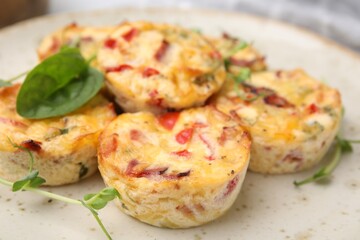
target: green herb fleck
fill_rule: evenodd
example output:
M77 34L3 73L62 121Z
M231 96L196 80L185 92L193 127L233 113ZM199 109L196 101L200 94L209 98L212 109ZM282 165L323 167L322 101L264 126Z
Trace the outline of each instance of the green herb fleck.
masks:
M208 83L208 82L213 81L215 77L214 76L213 74L205 74L203 75L202 75L196 78L193 82L194 83L197 85L201 86Z
M84 177L88 173L88 169L84 164L80 163L79 178L80 179Z
M232 49L229 51L228 55L229 57L232 56L238 52L248 47L250 45L247 42L243 41L241 42Z
M60 135L68 134L69 132L69 128L62 128L64 129L59 129L60 133Z

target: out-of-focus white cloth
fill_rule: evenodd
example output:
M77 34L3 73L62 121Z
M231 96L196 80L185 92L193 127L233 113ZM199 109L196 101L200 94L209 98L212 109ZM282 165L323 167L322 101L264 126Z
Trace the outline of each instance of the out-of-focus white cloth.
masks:
M50 0L50 13L69 11L91 10L96 9L103 8L127 6L141 7L156 6L188 8L196 7L197 8L211 8L228 10L246 12L268 17L278 19L308 28L322 35L330 38L351 48L360 52L360 0L264 0L130 0L126 1L122 0L108 0L104 1L100 0Z

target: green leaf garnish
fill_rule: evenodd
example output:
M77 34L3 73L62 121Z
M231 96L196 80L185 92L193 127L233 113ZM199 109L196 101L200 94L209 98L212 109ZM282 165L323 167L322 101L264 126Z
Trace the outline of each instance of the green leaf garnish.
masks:
M251 76L251 70L248 68L241 68L240 71L234 78L235 83L240 84L244 82L250 78Z
M111 201L116 198L116 197L121 198L120 195L116 189L108 187L109 188L105 188L99 192L95 194L88 194L84 196L84 203L88 206L94 209L99 210L105 207L109 201Z
M20 145L13 143L9 137L8 139L12 146L28 152L29 156L29 174L23 178L15 182L10 182L4 179L0 178L0 183L12 187L13 192L22 190L27 191L31 191L53 199L73 204L81 205L85 207L90 211L105 234L109 240L112 239L99 217L97 211L105 207L107 203L111 201L117 197L121 200L121 196L116 189L108 187L95 194L87 194L84 196L84 200L79 200L73 199L49 192L37 188L47 181L39 176L39 170L33 170L34 160L34 156L30 150ZM81 168L85 167L82 164Z
M61 116L71 112L82 106L92 98L99 91L102 86L104 77L102 73L90 67L86 61L81 55L78 49L72 48L64 48L62 51L46 59L34 68L27 76L21 88L17 97L16 107L18 114L26 118L37 119Z
M12 191L14 192L22 190L25 190L26 187L37 188L41 185L46 182L45 179L42 178L37 175L39 174L38 170L33 170L31 173L22 179L17 181L13 183L12 187Z
M315 182L320 180L329 178L330 177L332 173L338 165L341 159L342 154L352 152L352 148L351 143L360 143L360 141L356 140L350 140L342 139L341 137L337 136L336 138L336 142L334 154L332 158L328 164L319 170L312 176L301 181L295 181L293 182L295 186L300 186L308 183Z

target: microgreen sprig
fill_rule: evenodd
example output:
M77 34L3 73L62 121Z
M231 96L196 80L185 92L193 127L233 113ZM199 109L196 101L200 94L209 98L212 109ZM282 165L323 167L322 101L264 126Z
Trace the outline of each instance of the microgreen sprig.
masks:
M348 140L344 139L339 136L336 136L336 140L334 154L332 158L329 163L325 166L323 167L312 176L309 177L301 181L295 181L293 182L295 186L300 186L308 183L315 182L319 181L320 180L329 178L341 160L342 154L352 152L353 150L351 143L360 143L360 140Z
M22 77L28 74L29 71L26 71L18 75L6 80L2 79L0 79L0 88L3 87L7 87L12 85L12 81L13 82Z
M34 161L34 157L31 151L28 149L22 146L15 143L9 138L8 139L11 145L15 148L17 148L27 152L29 156L29 170L28 175L12 184L12 191L14 192L22 190L27 187L29 186L33 188L36 188L45 183L45 179L42 179L44 178L37 176L39 175L39 171L37 170L33 170Z
M34 156L30 150L20 145L13 143L10 138L8 138L13 147L26 151L29 155L29 171L28 175L21 179L15 182L11 182L4 179L0 178L0 184L2 184L11 187L13 192L20 191L30 191L50 198L56 200L64 202L71 204L81 205L88 209L91 213L108 239L111 240L112 238L99 217L98 211L106 206L108 202L112 201L116 198L121 199L120 195L116 189L108 187L103 189L97 193L86 194L82 200L73 199L60 195L45 191L37 188L39 187L47 181L43 178L39 177L39 170L33 170L34 160Z

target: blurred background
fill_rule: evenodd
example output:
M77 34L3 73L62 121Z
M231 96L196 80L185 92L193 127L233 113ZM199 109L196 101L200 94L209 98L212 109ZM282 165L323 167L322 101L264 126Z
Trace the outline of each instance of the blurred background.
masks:
M50 14L74 11L80 11L129 6L142 8L147 7L168 7L191 8L207 8L244 12L276 19L280 20L309 29L319 34L332 39L356 51L360 52L360 0L253 0L105 0L107 1L98 0L1 0L0 17L0 27L2 27L28 18L45 14Z

